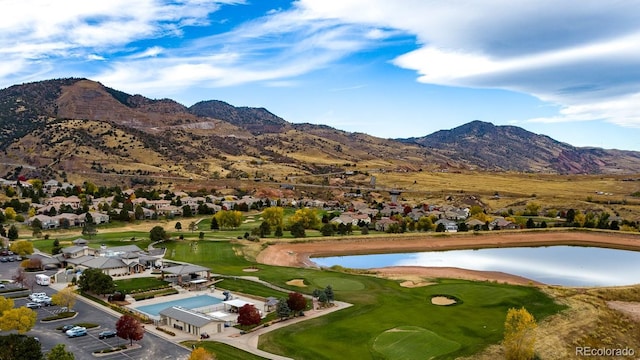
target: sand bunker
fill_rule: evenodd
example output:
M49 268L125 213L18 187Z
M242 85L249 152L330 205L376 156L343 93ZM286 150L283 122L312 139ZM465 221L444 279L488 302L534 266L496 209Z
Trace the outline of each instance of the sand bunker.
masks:
M299 287L304 287L308 286L304 284L304 279L293 279L291 280L286 282L287 285Z
M400 286L409 288L413 288L427 286L435 284L436 283L424 281L414 281L408 280L400 283Z
M435 305L444 306L452 305L457 303L458 302L454 299L448 297L442 296L435 296L431 298L431 303Z

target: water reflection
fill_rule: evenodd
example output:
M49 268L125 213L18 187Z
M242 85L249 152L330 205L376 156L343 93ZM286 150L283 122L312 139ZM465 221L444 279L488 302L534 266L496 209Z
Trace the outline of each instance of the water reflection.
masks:
M320 266L340 265L344 267L361 269L393 266L456 267L475 270L490 271L499 271L529 278L543 283L570 286L602 286L640 284L640 252L590 247L558 246L543 247L513 248L441 251L414 253L361 255L320 258L311 259Z

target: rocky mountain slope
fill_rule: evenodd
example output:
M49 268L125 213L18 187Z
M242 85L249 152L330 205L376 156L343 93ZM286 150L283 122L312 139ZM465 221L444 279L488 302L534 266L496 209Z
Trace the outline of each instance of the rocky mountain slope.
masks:
M251 178L283 180L288 176L319 174L354 168L366 171L378 169L410 171L444 169L510 170L519 171L571 173L630 173L640 171L640 154L635 152L574 147L512 126L495 126L489 123L475 121L451 130L443 130L424 137L398 140L377 138L363 133L351 133L320 125L290 123L262 108L235 107L221 101L203 101L188 108L170 99L152 100L140 95L131 95L86 79L57 79L13 86L0 91L0 147L4 161L0 161L0 176L4 176L14 164L23 164L41 173L98 174L159 177L218 178Z

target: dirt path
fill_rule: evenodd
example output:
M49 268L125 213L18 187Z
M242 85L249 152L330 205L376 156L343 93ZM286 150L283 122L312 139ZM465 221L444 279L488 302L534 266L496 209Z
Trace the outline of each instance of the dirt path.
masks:
M306 243L282 243L270 246L258 254L256 260L260 263L274 265L298 267L314 267L315 265L309 258L316 256L332 256L400 252L467 249L522 246L571 245L596 246L635 250L640 251L640 234L619 234L604 232L554 231L510 232L504 231L475 235L471 233L445 236L432 236L425 234L414 236L390 236L386 238L354 237L339 239L313 241ZM425 277L448 277L475 280L492 280L520 284L533 283L529 279L498 272L485 272L454 268L399 267L373 269L382 276L406 279L410 276Z

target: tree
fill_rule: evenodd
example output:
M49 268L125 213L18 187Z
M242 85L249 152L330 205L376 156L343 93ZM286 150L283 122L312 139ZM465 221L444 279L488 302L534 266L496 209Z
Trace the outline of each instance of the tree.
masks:
M189 360L214 360L214 357L202 347L198 347L192 351L188 359Z
M32 360L43 360L41 345L35 338L23 335L13 334L2 336L0 336L0 359L9 359Z
M433 230L433 223L430 217L424 216L422 216L418 221L416 228L419 231L429 231Z
M66 351L65 346L65 344L57 344L50 350L46 357L47 360L75 360L75 356L72 352Z
M134 215L136 220L140 220L144 219L145 214L144 213L143 207L139 204L135 206Z
M282 226L277 226L279 227L276 227L274 234L275 237L280 238L283 236L283 230Z
M7 237L11 240L16 240L19 236L18 230L16 226L15 225L11 225L7 233Z
M241 325L248 326L255 325L259 324L261 320L261 317L258 309L253 305L249 304L246 304L240 308L238 312L239 315L237 321Z
M86 236L91 237L97 234L97 229L96 224L92 221L94 220L88 221L90 218L90 216L87 212L87 219L86 219L82 229L82 235Z
M301 222L295 222L297 223L293 223L290 227L290 231L293 237L295 238L302 237L306 237L306 234L304 226Z
M182 229L182 225L181 222L176 222L175 227L175 229L180 231Z
M196 223L196 222L193 221L189 223L188 227L189 231L193 232L198 229L198 227Z
M280 319L284 319L288 318L291 314L291 310L288 305L287 303L287 299L285 298L281 298L277 304L276 308L276 312Z
M446 228L444 224L442 223L438 223L438 225L436 227L435 231L438 232L445 232L446 230Z
M169 239L168 235L162 226L154 226L150 231L150 240L153 242L161 241Z
M288 296L287 303L290 309L295 313L301 312L302 311L306 309L307 303L307 299L301 294L297 292L291 292Z
M62 252L62 247L58 239L54 239L53 244L52 250L52 254L54 255L58 254Z
M214 217L212 217L211 221L210 230L219 230L219 225L216 218Z
M271 234L271 227L269 223L265 221L263 221L259 227L259 236L263 238Z
M130 345L132 345L134 340L138 341L142 339L144 335L144 329L141 323L134 317L130 315L125 314L119 318L115 326L116 328L117 336L125 340L130 340Z
M528 219L525 225L527 229L535 228L536 226L534 221L533 218L528 218Z
M191 207L188 205L184 205L182 208L182 216L185 217L192 217L193 215L193 213Z
M569 209L566 214L566 222L569 224L573 223L575 218L576 213L574 209Z
M279 226L283 226L284 222L284 209L281 207L269 207L264 210L262 214L263 221L268 223L271 227L275 228Z
M11 298L5 298L4 296L0 296L0 316L6 311L14 308L15 304L14 305L14 300Z
M43 259L34 257L35 258L31 258L24 260L21 264L21 266L27 269L32 270L42 270L42 260Z
M317 211L314 209L306 208L297 210L288 220L291 227L294 224L298 223L302 225L304 229L309 229L316 228L320 225L320 220L317 215Z
M327 299L328 302L330 303L334 301L334 293L331 285L327 285L324 290L324 294L326 295Z
M240 211L232 210L222 210L215 214L214 217L221 228L236 228L241 225L244 219L243 215Z
M31 228L34 230L38 229L41 230L43 229L43 225L39 218L34 218L31 222Z
M17 254L21 256L29 255L33 253L34 251L33 243L29 241L23 240L13 242L10 246L10 250Z
M37 314L36 312L23 306L21 307L11 309L4 311L0 317L0 330L5 331L16 330L20 335L32 329L36 322Z
M326 223L321 227L320 231L323 236L332 236L335 234L335 230L334 226L330 223Z
M537 216L541 207L537 202L528 202L525 208L525 215L533 216Z
M109 294L115 292L115 286L113 280L109 275L105 274L99 269L88 269L83 272L78 281L78 285L82 291L86 291L101 295Z
M67 287L57 293L52 295L52 300L54 304L65 307L69 310L74 306L77 298L77 295L71 288Z
M526 360L533 359L535 354L534 350L535 338L534 331L537 325L533 316L523 307L519 309L512 308L508 310L505 322L505 330L503 344L506 360Z
M17 213L14 209L13 207L8 207L4 209L4 214L7 219L12 220L16 218Z
M22 288L24 288L26 284L27 280L26 279L28 278L24 268L20 267L15 270L15 271L12 276L12 280L21 285Z

